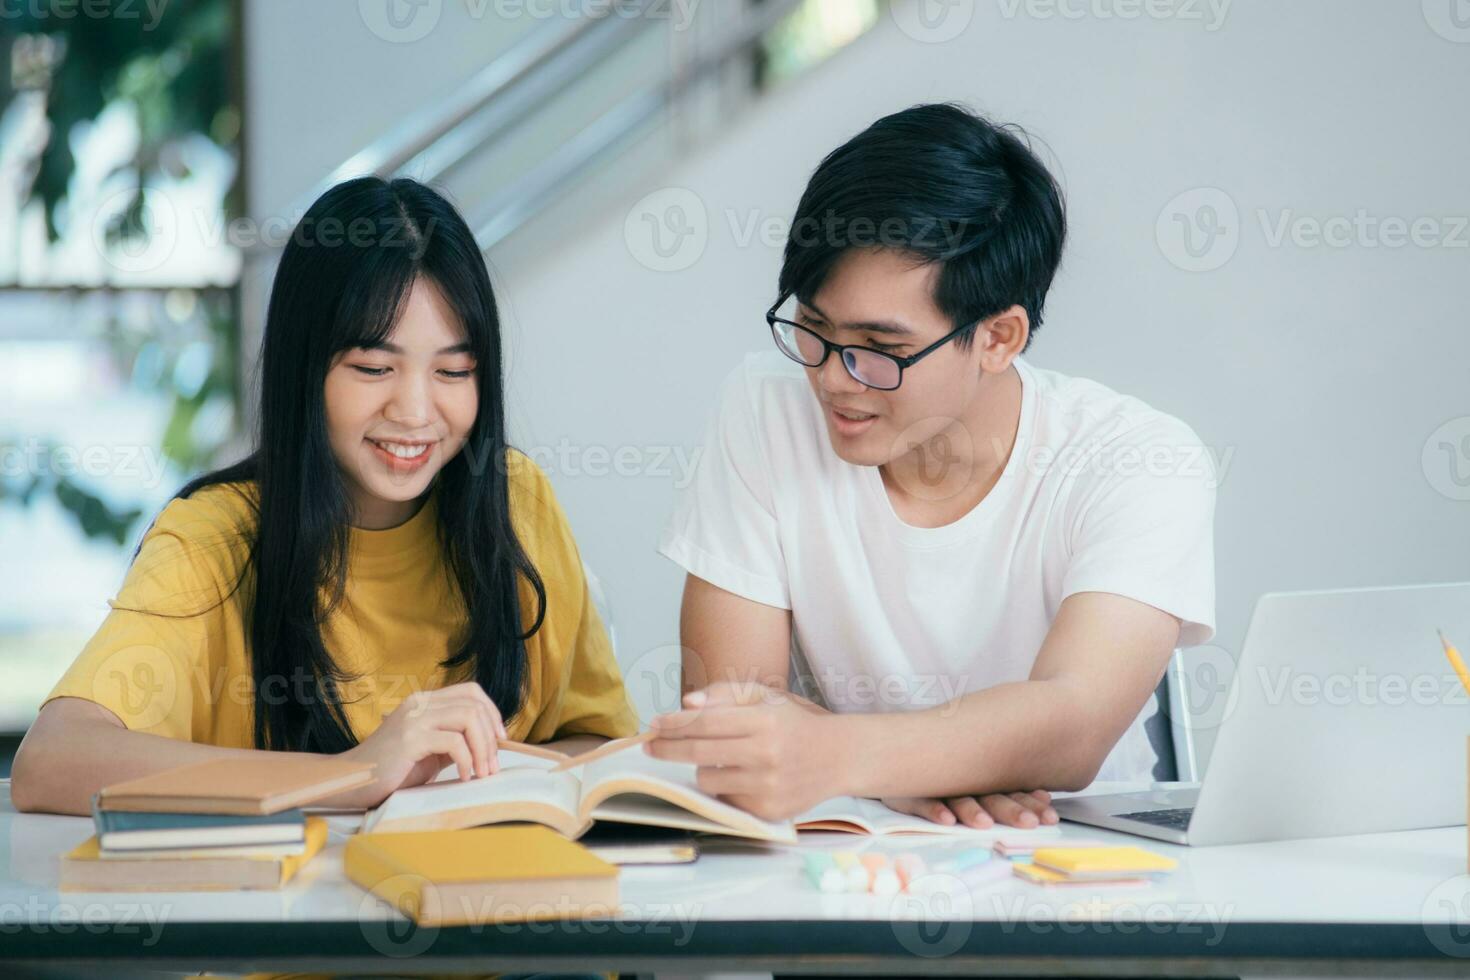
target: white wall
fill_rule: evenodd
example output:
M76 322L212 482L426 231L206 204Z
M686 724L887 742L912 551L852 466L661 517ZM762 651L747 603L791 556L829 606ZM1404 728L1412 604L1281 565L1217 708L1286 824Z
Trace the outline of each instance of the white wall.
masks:
M638 192L613 208L559 209L535 235L552 246L535 260L509 249L491 257L513 349L512 415L519 444L542 451L587 558L601 574L616 610L621 656L642 709L666 705L651 693L673 660L681 572L654 552L655 537L672 504L675 475L589 476L600 451L631 447L651 469L667 451L688 455L700 441L717 383L744 352L769 343L761 315L774 290L780 245L736 240L751 219L786 220L819 157L884 113L924 100L958 100L1035 132L1068 191L1073 234L1030 360L1135 394L1189 422L1223 458L1217 520L1219 646L1238 653L1252 603L1262 591L1470 578L1470 503L1457 500L1450 455L1425 442L1447 421L1446 439L1470 435L1470 335L1465 314L1470 248L1460 247L1273 246L1274 223L1288 217L1438 218L1441 239L1470 211L1465 162L1470 156L1463 95L1470 90L1470 44L1448 19L1449 0L1408 3L1242 0L1061 0L1068 15L1042 0L929 1L927 29L910 2L830 63L742 116L721 139L649 176L641 192L688 188L707 243L677 272L651 270L639 215L677 200L666 190L627 220ZM468 22L413 45L387 45L360 27L315 21L317 5L271 3L251 18L252 188L264 208L317 178L351 146L478 65L496 45L483 26ZM1229 258L1212 271L1186 271L1169 205L1179 194L1220 188L1238 212L1206 260ZM1197 193L1181 202L1188 216L1217 199ZM1136 8L1175 16L1119 17ZM1470 443L1457 460L1470 477ZM463 5L445 2L443 17L458 16Z

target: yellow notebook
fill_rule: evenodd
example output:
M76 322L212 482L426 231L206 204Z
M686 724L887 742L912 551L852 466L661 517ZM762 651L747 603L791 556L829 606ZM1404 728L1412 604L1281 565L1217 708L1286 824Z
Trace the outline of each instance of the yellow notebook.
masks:
M345 846L344 867L349 880L387 901L423 925L456 925L560 918L611 913L618 902L618 867L595 856L586 848L541 825L513 825L450 831L428 831L354 835Z
M1090 848L1038 848L1033 855L1034 864L1060 872L1070 877L1116 877L1158 874L1174 870L1177 866L1177 861L1135 846Z
M307 817L305 832L306 841L304 853L277 857L162 857L132 860L109 860L101 857L98 841L95 834L61 858L59 889L63 891L211 891L279 889L291 879L299 869L325 846L328 834L327 822L319 817Z

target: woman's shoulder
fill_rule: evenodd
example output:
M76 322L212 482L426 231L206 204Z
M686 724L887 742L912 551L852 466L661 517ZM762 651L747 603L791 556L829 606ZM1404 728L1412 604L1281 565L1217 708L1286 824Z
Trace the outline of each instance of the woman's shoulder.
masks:
M548 475L534 460L519 450L508 449L506 455L508 494L513 521L520 543L537 566L574 563L578 556L568 520L557 498Z
M504 460L506 473L512 490L523 489L545 485L549 485L549 480L544 470L528 454L514 447L506 447Z
M560 517L555 495L548 475L531 457L518 449L507 448L505 455L505 470L509 497L513 510L522 509L531 510L539 520L550 516ZM551 515L547 510L556 512Z
M248 558L255 519L254 484L215 484L169 500L146 531L114 605L182 614L199 611L205 600L217 600L233 591Z
M176 496L165 505L155 522L154 528L193 541L204 541L217 538L231 539L247 536L258 522L258 486L253 480L210 484L195 490L187 496Z

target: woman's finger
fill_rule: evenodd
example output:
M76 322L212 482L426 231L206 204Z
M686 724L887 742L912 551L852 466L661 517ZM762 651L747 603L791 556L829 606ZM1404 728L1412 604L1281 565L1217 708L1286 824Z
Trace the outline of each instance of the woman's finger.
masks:
M493 727L485 712L477 706L473 706L470 713L470 727L466 734L472 734L471 748L475 755L477 776L486 776L498 772L497 745Z
M471 681L458 683L441 688L433 692L436 697L443 700L469 699L483 705L490 715L492 731L502 740L508 737L503 718L498 707L479 683Z
M495 743L481 709L473 701L462 699L448 702L435 702L424 716L423 724L432 729L459 732L470 751L473 776L490 775L495 769Z
M473 760L469 746L463 734L454 730L439 729L426 732L423 743L428 752L449 756L455 763L461 780L469 780L473 774Z

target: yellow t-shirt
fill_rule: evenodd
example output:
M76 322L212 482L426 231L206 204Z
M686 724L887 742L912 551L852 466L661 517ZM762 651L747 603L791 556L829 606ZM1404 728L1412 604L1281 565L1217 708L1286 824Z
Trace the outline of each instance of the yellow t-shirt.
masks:
M255 518L242 493L255 500L255 483L215 485L169 503L149 530L106 619L46 699L68 696L88 699L113 711L129 729L225 747L253 748L254 681L246 647L253 574L232 594L249 547L242 532ZM449 678L441 665L466 627L462 599L450 583L436 537L436 490L407 523L385 530L351 529L344 600L322 626L323 643L336 662L357 678L343 687L344 712L358 740L368 737L408 693L469 679L468 664ZM592 602L575 542L546 475L528 458L512 450L507 459L512 520L521 544L543 580L547 600L545 620L525 645L527 660L522 708L506 721L509 738L537 743L576 733L623 737L638 729L605 629ZM522 630L533 624L537 608L534 591L521 582ZM284 678L271 696L289 697L292 679ZM130 610L164 611L181 618L168 618Z

